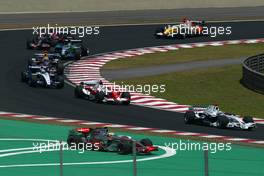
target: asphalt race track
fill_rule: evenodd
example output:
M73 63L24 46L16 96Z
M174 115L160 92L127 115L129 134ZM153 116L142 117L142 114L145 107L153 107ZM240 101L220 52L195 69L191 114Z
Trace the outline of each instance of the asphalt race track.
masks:
M157 128L170 129L182 131L205 133L256 139L264 139L264 127L260 125L258 129L254 131L220 130L213 128L201 126L185 125L182 118L183 114L152 109L135 106L123 106L104 104L98 104L91 102L74 98L73 91L73 87L66 85L64 89L60 90L53 89L31 88L27 85L20 82L20 73L25 67L28 59L34 51L25 50L26 39L31 35L32 30L22 31L4 31L0 32L0 46L1 50L0 77L1 82L0 91L0 111L5 111L59 117L88 120L101 122L105 122ZM159 25L137 26L109 27L102 27L99 36L89 36L84 39L86 45L90 47L91 54L94 54L118 50L177 43L185 43L218 40L226 40L258 38L263 37L264 26L264 22L243 22L238 23L227 23L217 24L225 26L232 25L232 35L228 36L220 36L215 38L205 37L200 37L183 40L159 40L154 38L153 34Z

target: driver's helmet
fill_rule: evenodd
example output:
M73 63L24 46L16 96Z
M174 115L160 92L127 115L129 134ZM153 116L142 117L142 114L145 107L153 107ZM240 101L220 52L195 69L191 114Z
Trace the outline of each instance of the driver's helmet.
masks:
M49 60L43 60L43 64L44 66L48 66L49 64Z
M40 34L40 39L44 39L45 37L45 35L43 33L41 36Z
M59 37L58 33L55 32L51 35L52 39L58 39Z
M181 22L186 23L188 19L186 17L181 20L183 21Z
M49 57L48 56L44 56L42 59L43 62L48 62L49 61Z
M101 80L99 80L99 85L103 85L103 81Z
M45 73L46 72L44 67L41 67L40 70L41 73Z
M42 39L48 39L49 38L49 34L47 33L46 33L42 35Z
M218 105L214 105L214 109L217 111L219 111L220 110Z
M111 136L110 137L115 135L115 133L111 132L107 134L109 135L107 136Z
M70 48L72 47L72 46L71 42L70 42L66 45Z
M43 61L48 60L49 60L48 52L46 50L43 54Z
M51 67L49 71L49 72L54 74L55 72L56 74L56 68L55 67Z

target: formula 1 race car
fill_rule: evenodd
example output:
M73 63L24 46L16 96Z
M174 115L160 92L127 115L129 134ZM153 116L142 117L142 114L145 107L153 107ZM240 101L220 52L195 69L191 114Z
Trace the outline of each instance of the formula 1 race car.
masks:
M32 49L45 50L50 49L50 48L55 46L60 43L68 42L68 41L76 39L73 37L75 36L65 34L61 34L53 33L52 35L48 34L44 34L40 36L38 35L33 35L32 39L28 39L26 43L27 49Z
M45 68L41 66L28 66L26 71L23 71L21 74L21 80L22 82L26 82L29 86L34 87L41 86L39 87L52 88L63 88L64 86L64 79L63 77L56 74L56 68L50 67L52 68Z
M97 103L108 102L116 103L120 104L129 105L131 97L129 92L121 92L113 90L109 90L106 86L104 86L101 80L92 80L90 81L82 82L78 85L75 88L75 97L80 98L82 98L97 102Z
M52 52L57 53L61 56L62 59L79 60L81 57L86 56L88 55L89 51L87 48L82 45L78 45L76 44L81 42L81 40L68 40L70 41L66 42L68 44L62 43L57 44Z
M216 127L221 128L235 128L245 130L251 130L255 128L256 128L256 124L253 119L252 117L247 116L243 118L241 118L238 116L233 114L227 113L220 111L218 106L216 105L211 105L206 108L202 110L202 108L197 108L200 110L194 110L197 109L192 107L185 113L184 118L184 120L186 124L199 124L203 125Z
M56 68L56 73L59 75L63 75L64 71L64 67L62 63L61 64L61 59L60 55L56 54L52 54L45 51L46 52L40 53L35 53L33 57L28 60L28 65L31 66L41 66L45 68L50 67Z
M158 151L158 147L154 146L151 140L147 138L137 141L133 139L129 136L124 136L116 135L112 133L109 133L108 128L104 127L105 128L78 128L70 130L68 135L67 142L69 146L73 146L72 145L81 143L86 144L88 143L93 145L94 146L94 150L110 152L116 152L119 154L131 154L133 151L133 142L137 143L136 144L136 153L139 154L149 154L154 151Z
M205 25L205 22L203 21L193 21L185 19L184 19L182 23L174 25L168 25L163 28L157 30L155 34L156 38L181 38L183 39L187 37L198 36L203 35L203 29Z

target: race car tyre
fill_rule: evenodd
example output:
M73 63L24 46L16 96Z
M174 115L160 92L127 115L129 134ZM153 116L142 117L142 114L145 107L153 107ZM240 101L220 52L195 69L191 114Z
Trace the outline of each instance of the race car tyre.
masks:
M32 77L31 79L28 79L28 85L31 87L36 87L36 82L37 82L36 78Z
M57 67L57 71L58 75L63 75L64 71L64 67L62 63L58 63Z
M26 82L27 80L26 73L25 72L21 72L21 82Z
M132 146L127 142L121 142L118 147L118 154L123 155L129 154L132 153Z
M124 101L123 104L125 105L129 105L130 103L131 96L129 92L123 92L121 96L121 98L126 98L127 100L128 101Z
M32 41L28 39L26 42L26 48L28 49L32 49L31 43Z
M74 94L76 98L82 98L83 97L82 86L79 85L75 87L75 89Z
M64 78L62 76L58 76L57 79L57 80L59 83L57 86L58 89L60 89L64 87Z
M58 42L57 40L51 40L50 43L51 47L55 47Z
M34 61L30 58L28 60L28 65L30 66L34 65Z
M223 116L218 116L217 119L216 124L217 122L217 127L222 129L227 127L228 122L229 124L229 119L227 117Z
M74 145L72 144L77 144L81 143L85 144L87 141L85 137L77 136L69 135L71 136L68 136L67 140L67 144L70 146ZM78 147L83 147L81 146L80 146Z
M50 51L52 53L56 53L61 54L62 48L57 45L56 44L55 48L51 48Z
M70 146L73 146L71 145L76 144L76 142L74 138L75 137L69 136L67 140L67 144Z
M75 60L80 60L81 56L81 53L80 52L76 52L75 55Z
M185 125L186 124L190 124L194 122L195 117L195 113L192 111L187 111L184 116Z
M145 146L153 146L153 142L148 138L147 138L140 140L140 143L144 145Z
M41 84L40 85L40 86L45 88L46 86L47 88L47 83L44 77L42 76L39 77L40 83L43 83ZM37 81L38 80L34 81L37 82Z
M105 96L104 92L100 91L95 94L95 99L96 103L102 103L102 101L103 101Z
M252 117L250 116L245 116L243 119L244 122L247 123L254 123L254 121Z
M86 47L82 46L81 47L81 56L87 56L88 54L88 49Z

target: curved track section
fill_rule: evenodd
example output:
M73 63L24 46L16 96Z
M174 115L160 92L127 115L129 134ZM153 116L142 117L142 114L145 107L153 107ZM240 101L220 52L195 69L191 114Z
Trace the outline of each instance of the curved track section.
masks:
M1 99L0 103L1 111L18 112L22 113L42 115L89 120L94 121L141 126L156 128L177 130L220 135L240 137L256 139L264 139L264 128L260 127L255 131L249 132L243 132L231 130L217 130L213 128L198 126L183 125L182 114L135 106L100 105L83 100L75 99L73 95L73 87L67 86L61 90L35 89L30 88L26 85L19 82L20 78L20 71L24 69L28 58L32 55L33 51L27 51L25 48L25 39L30 36L32 31L7 31L0 32L1 44L0 42L1 54L1 65L0 74L1 86L0 95ZM232 26L232 35L228 37L226 36L221 36L214 38L204 37L192 38L184 40L156 40L153 36L153 32L160 26L155 25L143 26L101 27L101 35L88 37L84 39L86 44L88 45L93 54L120 50L179 43L188 43L206 41L233 40L244 38L259 38L263 37L264 22L244 22L242 23L223 23L217 25L226 26Z
M98 57L89 57L72 63L67 66L65 70L65 75L72 83L77 85L81 82L90 81L95 79L99 79L103 81L106 86L111 90L124 91L128 91L123 87L110 82L103 77L101 72L101 68L108 62L113 60L127 58L140 55L159 52L165 52L177 50L183 48L193 48L211 46L219 46L237 44L264 43L264 39L251 39L247 40L236 40L209 42L183 44L169 45L153 47L142 48L130 50L127 50L119 52L114 52L97 56ZM170 111L179 112L185 112L189 109L189 105L182 105L174 102L170 102L164 99L141 93L135 92L130 92L131 96L131 103L135 105L153 108ZM134 73L130 73L132 77Z

